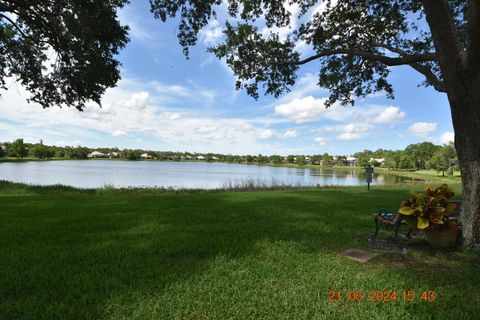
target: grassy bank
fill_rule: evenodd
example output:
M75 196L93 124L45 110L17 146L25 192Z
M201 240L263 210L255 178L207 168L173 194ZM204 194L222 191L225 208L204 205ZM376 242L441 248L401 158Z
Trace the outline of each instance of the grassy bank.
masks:
M383 173L390 174L407 177L413 179L423 180L429 183L440 183L457 184L461 184L461 177L459 172L455 172L454 175L450 176L446 175L444 176L440 173L434 170L419 170L415 171L403 170L392 170L381 168L375 168L375 172L379 174Z
M336 255L350 247L367 248L366 240L373 230L372 218L367 214L381 207L396 209L400 201L406 197L406 188L376 188L370 192L357 188L328 188L296 191L228 192L186 191L171 193L166 190L80 190L64 187L33 187L2 182L0 189L0 319L66 318L105 319L131 318L144 319L408 319L475 319L480 308L477 290L480 285L480 257L465 251L441 252L432 250L422 241L412 244L407 255L385 252L363 265ZM399 300L390 302L370 302L369 297L370 290L396 290ZM363 291L364 301L351 303L344 294L352 290ZM338 290L343 293L341 302L327 302L328 290ZM424 290L435 290L435 302L424 302L419 297ZM404 302L400 292L413 289L416 301Z

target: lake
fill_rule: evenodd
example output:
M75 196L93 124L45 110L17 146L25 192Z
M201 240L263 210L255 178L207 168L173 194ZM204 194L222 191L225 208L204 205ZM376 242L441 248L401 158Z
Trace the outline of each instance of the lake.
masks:
M330 168L293 168L205 162L172 162L138 161L98 160L66 160L62 161L1 162L0 163L0 180L4 180L39 185L63 184L80 188L97 188L109 185L116 187L152 187L213 189L224 187L230 183L235 184L242 181L255 181L264 184L288 184L298 186L334 185L351 186L366 185L366 179L363 171L350 170L346 169L338 170ZM408 178L383 173L374 175L372 186L406 182Z

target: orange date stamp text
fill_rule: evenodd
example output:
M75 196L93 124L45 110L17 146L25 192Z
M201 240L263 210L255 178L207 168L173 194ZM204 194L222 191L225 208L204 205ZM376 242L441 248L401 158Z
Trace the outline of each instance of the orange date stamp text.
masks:
M395 302L411 302L415 301L428 302L434 302L436 298L435 291L431 290L420 290L422 291L406 290L399 291L395 290L377 290L373 289L368 291L356 290L345 291L335 290L329 290L327 293L327 300L331 303L341 301L361 302L363 301L384 303Z

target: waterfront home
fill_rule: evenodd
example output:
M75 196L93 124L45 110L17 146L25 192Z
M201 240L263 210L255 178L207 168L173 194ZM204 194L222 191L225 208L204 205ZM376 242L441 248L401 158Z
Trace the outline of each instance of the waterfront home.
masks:
M97 151L94 151L86 156L89 158L106 158L109 156L101 152Z
M153 156L147 153L144 153L140 155L140 158L143 159L153 159Z
M205 157L201 156L197 156L196 159L199 160L205 160Z
M109 153L106 155L110 158L117 158L121 157L121 154L117 152L112 152L110 153Z
M359 160L357 158L350 156L346 158L346 165L349 166L353 167L357 167L359 163Z
M370 163L375 166L379 166L382 167L384 165L385 159L386 158L377 158L379 159L374 158L370 158L369 163Z
M8 155L8 147L6 145L2 145L0 146L3 151L3 153L5 156Z

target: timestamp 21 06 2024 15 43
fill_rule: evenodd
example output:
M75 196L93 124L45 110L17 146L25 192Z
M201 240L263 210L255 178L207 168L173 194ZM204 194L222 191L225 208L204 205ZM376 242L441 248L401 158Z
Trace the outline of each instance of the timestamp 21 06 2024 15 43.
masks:
M327 293L327 298L328 302L348 301L357 302L367 301L372 302L412 302L416 301L427 302L434 302L436 298L435 291L431 290L420 290L422 291L406 290L399 291L393 290L370 290L365 292L361 290L339 291L341 290L329 290Z

